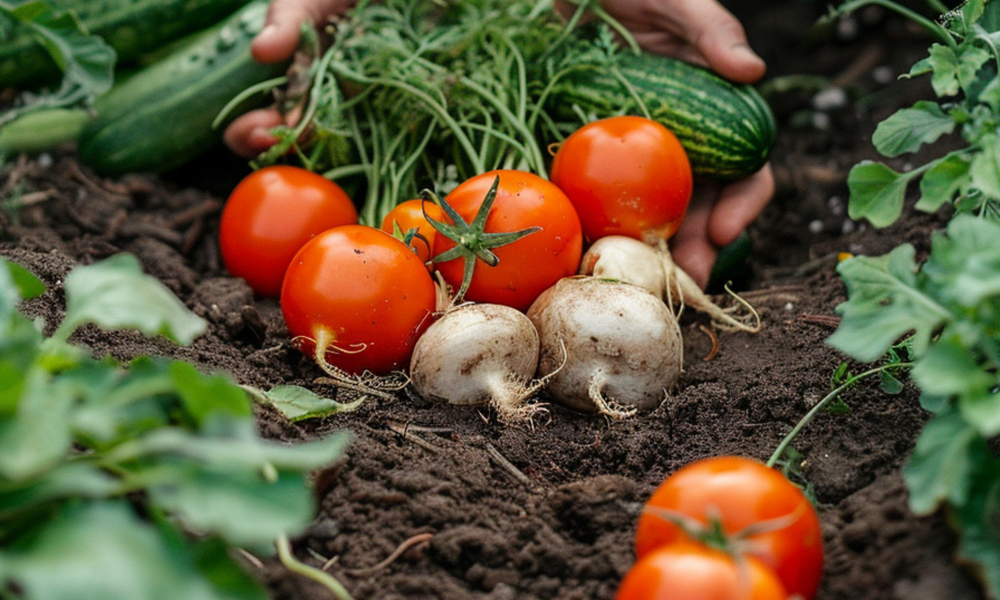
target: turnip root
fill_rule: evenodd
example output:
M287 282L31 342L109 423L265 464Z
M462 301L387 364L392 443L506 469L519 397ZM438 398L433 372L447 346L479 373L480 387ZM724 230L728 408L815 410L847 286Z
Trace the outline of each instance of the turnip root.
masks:
M716 327L728 331L759 331L761 325L758 315L745 301L733 295L750 313L739 319L733 316L736 309L724 309L715 304L683 270L675 264L665 243L659 246L653 246L629 237L619 236L609 236L597 240L588 250L581 261L580 273L597 277L616 279L643 287L679 310L685 306L689 306L708 315Z
M526 313L538 330L541 342L539 373L551 373L546 389L554 400L575 410L600 413L616 419L625 418L640 410L649 410L660 404L679 378L683 361L683 344L680 329L672 312L659 298L643 288L619 281L590 277L565 278L540 295Z
M410 365L410 377L416 391L427 399L462 405L488 404L503 422L528 422L544 409L536 403L527 403L539 390L545 382L532 379L537 369L539 354L539 338L536 329L524 314L510 307L492 304L465 304L451 309L431 325L416 343Z

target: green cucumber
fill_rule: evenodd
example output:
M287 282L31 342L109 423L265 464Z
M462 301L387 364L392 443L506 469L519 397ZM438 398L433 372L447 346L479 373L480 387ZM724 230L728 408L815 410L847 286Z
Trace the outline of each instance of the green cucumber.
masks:
M84 163L103 175L118 175L130 172L163 172L182 165L218 143L221 137L221 128L212 128L213 120L230 101L248 88L281 74L287 65L279 64L263 65L254 60L250 52L251 41L263 26L268 4L267 0L254 0L223 22L199 35L188 44L139 72L98 99L94 107L97 115L83 130L79 144L79 156ZM245 104L232 112L238 114L249 107Z
M173 40L216 24L249 0L48 0L48 4L56 11L74 13L87 32L102 37L116 52L119 64L125 64L144 53L152 51ZM62 72L44 48L26 28L16 28L14 37L0 43L0 87L29 87L37 84L57 81Z
M686 150L696 177L723 181L741 179L755 173L766 163L776 137L776 124L769 106L753 87L729 82L708 70L682 61L660 55L619 52L614 68L576 70L568 74L555 84L549 100L553 111L566 117L582 114L589 118L603 118L623 114L644 115L636 97L645 105L650 117L662 123L676 135Z

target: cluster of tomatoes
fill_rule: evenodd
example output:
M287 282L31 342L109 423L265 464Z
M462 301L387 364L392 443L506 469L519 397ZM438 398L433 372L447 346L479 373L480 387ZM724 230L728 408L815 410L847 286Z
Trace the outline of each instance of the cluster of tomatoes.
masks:
M754 460L738 457L716 457L695 462L681 468L663 482L647 502L637 526L635 545L637 561L622 581L615 600L701 600L720 599L761 600L812 599L818 589L823 567L822 532L816 512L807 497L780 472Z
M477 263L464 298L476 302L501 304L525 311L544 290L577 272L584 245L607 235L624 235L648 241L670 237L683 219L692 191L692 175L685 152L673 134L654 121L636 117L618 117L589 124L565 140L556 152L549 180L528 172L505 170L481 174L462 183L445 197L448 210L425 199L402 202L385 217L380 229L359 224L355 205L339 186L317 174L292 166L265 167L251 174L234 189L221 216L220 248L230 274L244 278L259 296L278 296L289 331L304 352L317 354L345 372L383 374L406 368L416 341L434 318L438 296L433 270L455 290L462 284L467 265L453 250L457 246L521 231L533 231L503 246L489 248L497 260L495 266ZM729 457L706 460L687 466L668 478L650 499L636 530L637 562L619 587L617 600L710 599L769 600L792 597L813 598L822 572L822 538L816 513L802 493L780 473L754 461ZM477 236L464 233L468 224L481 229ZM494 193L489 211L480 213L485 200Z
M431 322L436 308L436 293L430 266L454 289L459 289L466 268L464 259L431 262L464 241L441 234L427 219L451 225L454 221L434 203L418 200L404 201L387 215L380 229L359 225L355 205L339 186L317 174L298 167L276 166L257 170L237 185L224 207L220 229L220 248L230 274L244 278L259 296L278 296L290 334L304 352L312 353L319 343L329 363L353 375L368 372L378 375L405 368L417 338ZM498 260L496 265L477 264L464 298L469 301L501 304L525 311L535 298L562 278L577 273L584 243L609 235L669 237L683 218L691 194L692 176L686 154L674 135L657 122L639 117L616 117L586 125L563 142L553 161L550 181L527 171L503 170L480 174L460 184L444 200L465 223L473 223L491 187L499 177L495 198L481 229L486 238L499 233L536 229L532 233L491 251Z

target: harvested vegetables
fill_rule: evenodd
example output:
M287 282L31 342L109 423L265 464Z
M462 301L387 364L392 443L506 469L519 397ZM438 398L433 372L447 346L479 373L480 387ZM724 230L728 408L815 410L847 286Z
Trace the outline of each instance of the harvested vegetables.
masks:
M641 68L630 58L638 50L619 47L608 26L579 26L575 17L566 23L555 14L549 2L491 0L427 2L412 0L388 0L377 3L363 1L335 26L332 45L319 55L311 69L311 90L288 107L303 115L296 126L278 130L280 143L257 159L258 165L283 160L292 149L306 167L335 179L360 176L366 190L361 222L376 225L401 200L413 198L425 187L447 194L458 182L494 169L519 169L548 177L547 145L559 142L586 122L619 114L655 115L657 121L683 116L686 149L705 142L713 148L696 154L716 162L735 152L743 167L716 173L725 178L750 175L765 163L774 135L773 116L751 87L731 84L705 71L666 57L643 55ZM605 83L602 94L614 102L587 102L580 93L580 86L592 86L584 76L590 73L612 73L619 81L617 91ZM685 112L675 114L658 99L657 90L669 90L672 105ZM738 142L737 125L754 131L753 141ZM706 161L692 166L697 174L714 176ZM696 125L712 135L694 135ZM696 124L690 115L703 115ZM588 7L583 2L577 16Z

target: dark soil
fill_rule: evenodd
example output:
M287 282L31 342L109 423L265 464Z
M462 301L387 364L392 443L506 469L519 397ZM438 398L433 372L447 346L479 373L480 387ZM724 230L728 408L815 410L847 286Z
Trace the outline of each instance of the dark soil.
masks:
M861 13L851 27L813 27L824 7L815 2L729 3L747 26L752 45L769 61L769 77L804 74L825 76L846 93L845 104L815 109L812 91L793 90L770 96L781 127L773 161L780 187L772 204L750 230L754 250L740 277L745 297L758 309L765 325L759 334L719 334L719 354L706 361L713 343L689 310L684 319L685 373L670 399L650 414L621 423L553 408L549 417L530 428L502 426L484 410L434 405L406 392L393 401L370 400L353 413L293 425L268 407L259 407L260 430L268 437L296 442L344 429L354 433L347 459L316 477L320 510L311 528L293 542L299 557L336 575L359 600L410 598L473 599L609 599L634 558L630 544L642 502L663 478L684 464L710 455L737 454L765 460L800 417L830 390L831 376L846 358L824 343L836 324L834 309L846 296L834 268L838 252L877 255L907 241L923 251L942 218L909 212L898 225L878 232L846 218L846 172L859 160L875 157L869 139L875 125L893 111L929 94L926 81L894 81L925 53L929 40L896 18L878 10ZM242 383L265 388L280 384L300 384L332 397L338 390L312 382L321 372L289 345L277 301L255 299L244 282L227 276L218 254L216 232L221 202L247 168L220 149L182 171L159 178L138 174L115 180L100 180L76 162L72 152L10 162L0 170L0 198L22 198L21 208L0 213L0 254L29 268L51 288L24 309L54 325L62 316L61 282L68 269L126 250L211 324L209 332L187 349L133 335L84 329L75 340L125 361L146 352L187 359L207 370L225 370ZM891 397L871 381L848 392L848 413L824 413L795 440L801 472L814 495L825 533L826 567L819 599L981 599L979 588L952 559L956 540L940 516L918 517L910 513L900 471L926 418L912 386ZM278 599L327 598L329 593L265 558L262 567L249 565ZM371 569L417 534L431 534L388 565Z

